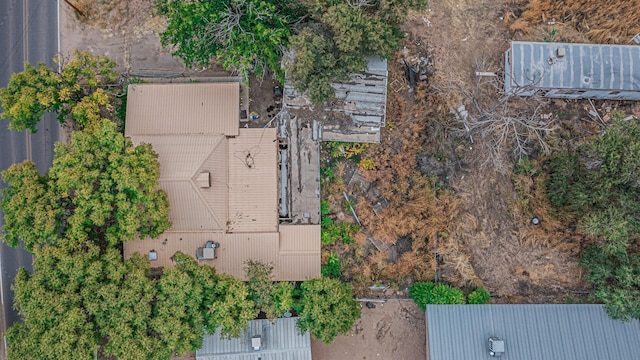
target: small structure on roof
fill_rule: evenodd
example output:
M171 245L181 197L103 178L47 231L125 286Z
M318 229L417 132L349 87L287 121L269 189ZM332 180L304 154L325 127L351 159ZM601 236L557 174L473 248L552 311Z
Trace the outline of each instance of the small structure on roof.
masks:
M350 120L350 123L330 124L326 121L320 121L322 126L318 128L318 140L326 141L363 142L380 143L380 128L385 127L388 73L387 60L378 56L373 56L368 61L365 72L352 74L349 81L331 84L335 92L335 100L325 105L325 110L340 113ZM299 109L311 109L313 105L307 96L297 91L288 81L284 87L284 95L283 100L285 107L293 111Z
M196 360L254 360L258 359L265 360L311 360L311 344L309 332L300 333L296 325L296 318L281 318L272 323L268 320L255 320L249 321L249 327L237 338L225 339L221 337L219 328L214 334L204 336L202 348L196 351Z
M540 93L547 97L573 99L581 98L623 100L640 100L640 46L623 45L582 44L514 41L505 53L505 92L516 95L527 96Z
M427 340L427 360L465 360L474 359L529 360L552 359L575 360L625 359L640 359L640 321L623 322L609 318L602 305L588 304L566 305L549 304L533 305L426 305Z
M169 217L172 227L156 239L140 239L124 243L124 255L127 259L134 253L149 254L153 267L169 267L174 265L171 257L178 251L193 256L200 262L216 268L218 272L245 279L245 261L252 260L273 264L275 281L300 281L320 276L320 228L319 224L299 225L280 225L278 213L278 144L275 128L240 128L239 82L215 82L211 83L167 84L135 84L128 87L126 134L135 145L143 143L151 144L157 153L160 166L159 188L167 193L170 206Z

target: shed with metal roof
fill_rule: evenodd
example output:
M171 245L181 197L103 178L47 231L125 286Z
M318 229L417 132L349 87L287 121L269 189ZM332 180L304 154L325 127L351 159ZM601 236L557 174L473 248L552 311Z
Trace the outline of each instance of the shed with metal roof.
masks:
M539 93L547 97L574 99L582 98L624 100L640 100L640 46L625 45L586 44L512 41L510 47L505 53L505 92L516 95L529 96Z
M273 323L268 320L254 320L250 321L247 329L237 338L226 339L221 336L218 328L214 334L204 336L202 348L196 351L196 360L272 360L311 360L311 344L309 332L300 333L296 325L296 318L279 318Z
M368 59L366 68L362 72L351 74L346 81L330 83L335 92L335 98L326 104L324 109L346 116L351 121L343 122L339 125L329 123L325 121L319 129L318 139L324 141L361 142L380 143L380 129L385 126L388 77L388 60L379 56L373 56ZM284 86L284 104L289 110L314 109L313 104L306 94L298 92L291 82L287 81Z
M490 355L489 338L500 339L503 352L501 353L494 349L501 360L532 360L549 359L582 360L621 359L631 360L640 359L640 324L637 320L625 322L609 318L602 305L584 304L559 305L555 304L525 305L427 305L426 310L427 336L427 360L462 360L477 359L495 360L499 357Z

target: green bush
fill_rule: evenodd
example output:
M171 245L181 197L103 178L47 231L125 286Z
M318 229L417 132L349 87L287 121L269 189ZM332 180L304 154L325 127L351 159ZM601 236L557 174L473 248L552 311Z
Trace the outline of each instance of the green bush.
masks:
M328 257L327 264L321 266L321 273L323 277L335 278L339 278L341 275L341 263L339 258L335 252L331 252Z
M484 288L482 287L478 287L472 292L468 295L468 303L471 304L486 304L491 300L491 296L489 292Z
M328 204L324 200L321 204L321 213L323 213L321 220L321 243L324 245L331 245L340 240L346 244L352 244L354 241L352 236L360 230L360 226L356 224L351 224L346 222L342 223L338 223L327 216L328 212ZM327 214L323 214L326 210Z
M425 310L427 304L465 304L465 297L461 290L442 283L436 284L429 282L417 282L410 286L410 294L412 298L421 309Z

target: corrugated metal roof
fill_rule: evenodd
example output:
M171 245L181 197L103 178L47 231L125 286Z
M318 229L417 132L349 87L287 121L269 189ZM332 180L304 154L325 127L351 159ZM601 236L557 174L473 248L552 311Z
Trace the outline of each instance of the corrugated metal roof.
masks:
M510 53L508 57L510 64L506 64L507 82L507 89L521 87L532 86L542 89L578 89L623 90L640 91L640 46L620 45L582 44L512 41L510 49ZM564 49L565 55L560 57L557 53L558 49Z
M167 193L170 206L169 217L173 224L171 230L176 231L201 230L216 230L220 231L226 229L227 217L228 185L228 141L224 136L214 135L144 135L131 137L134 144L149 143L159 155L160 171L159 188ZM197 185L196 179L203 172L209 172L211 187L203 188Z
M522 360L561 359L565 360L640 359L640 325L639 321L623 322L609 318L601 305L562 305L549 304L545 305L427 305L426 316L429 360L462 360L477 359L496 360L488 352L488 337L497 336L504 340L506 350L500 360Z
M234 136L238 134L239 122L239 82L216 82L212 83L162 84L133 84L128 86L125 135L182 134L209 134Z
M331 84L335 91L335 99L325 109L335 111L350 116L353 122L352 127L358 128L362 126L369 127L370 131L378 134L375 142L379 142L379 128L385 126L387 87L388 77L387 60L378 56L369 58L366 69L363 73L352 74L346 82ZM310 108L312 104L307 96L297 91L288 81L284 87L284 102L287 107L293 109ZM359 138L355 140L349 139L349 134L358 133L348 126L344 131L348 141L363 141Z
M124 252L126 259L136 252L147 255L152 250L157 251L157 259L151 263L153 267L173 267L172 257L178 250L195 257L196 249L204 246L207 241L220 242L216 259L201 261L223 273L244 279L244 263L250 259L274 264L274 277L276 281L298 281L320 276L320 230L318 226L300 231L291 226L284 229L284 251L281 247L281 236L278 229L277 141L275 129L239 129L237 120L238 84L179 84L190 89L172 85L147 85L129 90L126 132L135 144L150 143L159 155L160 169L159 187L167 193L170 206L169 217L173 224L171 228L157 238L131 241L124 244ZM160 113L154 105L172 103L172 112ZM201 173L209 173L210 187L201 187ZM207 102L201 106L187 98L191 96ZM222 121L225 116L233 120L215 124L216 119ZM207 111L213 111L215 117L207 116ZM155 117L161 117L161 121L150 121ZM214 92L219 93L217 97L211 98ZM232 102L231 106L219 102ZM233 124L235 132L228 129ZM222 136L232 134L236 137ZM195 110L189 107L201 107Z
M297 252L301 253L306 252L320 253L320 243L319 238L321 229L319 225L282 225L279 227L280 237L280 252Z
M272 323L268 320L255 320L249 321L248 327L238 338L228 339L221 338L219 329L213 334L204 336L202 348L196 351L196 360L254 360L258 359L265 360L311 360L311 344L309 331L301 334L296 325L296 318L281 318ZM254 351L251 345L251 338L256 335L261 335L261 347L260 351Z
M238 137L229 139L229 203L227 227L227 232L254 232L277 231L278 223L277 145L275 128L264 128L260 129L241 129Z
M262 233L237 233L182 231L168 231L155 239L146 238L123 243L125 258L130 258L132 254L137 252L144 255L155 249L158 259L151 263L151 267L174 267L171 257L179 251L194 257L197 248L204 246L207 241L212 241L220 243L220 247L216 249L216 259L199 261L200 263L214 267L217 271L237 278L246 280L244 267L247 260L256 260L274 265L274 281L297 281L320 277L320 231L317 226L307 225L290 225L285 227L285 237L289 236L285 250L281 248L281 234L276 232ZM294 242L290 235L303 235Z

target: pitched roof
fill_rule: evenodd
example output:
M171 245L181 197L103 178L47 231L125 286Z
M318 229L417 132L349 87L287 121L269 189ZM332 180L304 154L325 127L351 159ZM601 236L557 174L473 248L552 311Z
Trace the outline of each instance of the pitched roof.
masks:
M170 205L170 212L169 217L173 224L172 230L201 230L222 231L226 229L228 206L228 141L224 136L216 135L138 135L130 137L134 144L149 143L159 155L158 159L161 165L161 172L159 182L159 188L166 191ZM197 179L203 172L209 174L211 187L203 188L197 184Z
M213 334L204 336L202 348L196 351L196 360L254 360L258 359L265 360L311 360L311 345L309 332L300 333L296 325L296 318L281 318L272 323L268 320L255 320L249 321L248 328L237 338L227 339L221 338L219 329ZM260 335L261 349L256 352L252 347L252 337Z
M178 231L168 231L155 239L134 240L124 243L124 258L130 258L133 253L147 254L151 251L155 251L158 259L152 262L152 267L170 267L174 265L171 257L178 251L195 257L196 249L204 246L207 241L219 242L220 247L215 249L217 259L200 260L199 263L215 267L217 272L246 280L245 273L245 261L254 260L274 265L274 281L298 281L314 278L320 276L320 225L281 225L278 232L244 233L230 233L203 231L182 232Z
M505 64L506 81L505 86L507 91L512 87L516 88L530 86L546 89L580 89L619 90L640 91L640 46L622 45L528 42L512 41L508 55L508 60ZM564 49L564 56L558 56L558 49Z
M254 232L277 231L278 223L278 204L277 145L275 128L268 128L264 129L241 129L238 137L229 139L228 163L229 167L228 190L229 194L227 228L227 232Z
M128 86L127 101L127 121L125 131L126 136L138 135L187 134L211 134L233 136L238 135L239 123L239 82L215 82L213 83L155 84L133 84ZM132 123L129 119L136 119Z
M534 360L545 359L582 360L617 359L640 359L640 323L636 320L629 322L623 322L609 318L601 305L566 305L547 304L543 305L427 305L426 311L427 333L427 360L458 360L479 359L496 360L488 352L488 338L494 336L500 337L504 342L505 351L500 360Z
M320 227L301 225L279 226L278 209L278 146L275 128L263 128L238 129L238 102L231 101L232 105L219 103L219 99L238 98L238 85L216 83L212 84L149 85L129 89L128 112L125 132L135 144L150 143L158 154L160 166L159 188L166 191L170 206L169 216L173 226L157 238L136 240L124 244L124 254L127 259L135 252L146 254L153 250L158 258L151 263L153 267L173 267L171 257L178 251L195 257L197 248L203 247L208 240L221 244L215 251L218 258L199 261L216 268L218 272L241 278L245 277L244 265L247 260L257 260L274 265L274 280L279 281L299 281L320 276ZM205 102L195 110L188 108L194 106L191 96ZM154 106L163 106L170 102L174 107L167 112L160 111ZM220 110L213 118L210 111ZM216 104L223 109L214 109L211 104ZM236 131L228 130L232 124ZM218 91L218 98L211 97ZM195 88L186 89L184 85Z

